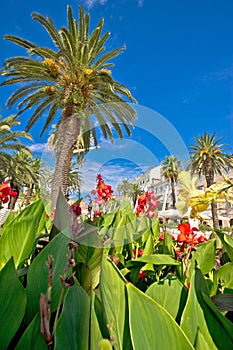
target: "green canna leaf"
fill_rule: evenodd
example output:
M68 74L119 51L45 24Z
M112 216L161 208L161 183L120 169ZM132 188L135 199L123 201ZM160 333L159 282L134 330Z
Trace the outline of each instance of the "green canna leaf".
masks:
M41 219L44 213L44 208L42 200L37 200L30 205L26 208L14 219L10 221L8 225L4 226L1 231L0 244L0 270L12 256L13 257L16 268L29 256L32 250L37 232L37 227L41 221Z
M17 274L15 270L13 259L10 259L8 263L4 266L0 273L0 316L1 323L0 324L0 346L1 350L7 349L10 342L17 331L19 327L24 316L25 309L26 303L26 297L24 289L18 278Z

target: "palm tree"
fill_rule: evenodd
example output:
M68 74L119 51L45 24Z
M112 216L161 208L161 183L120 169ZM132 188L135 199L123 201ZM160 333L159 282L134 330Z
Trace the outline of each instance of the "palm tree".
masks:
M127 195L129 195L132 189L132 185L129 181L128 179L124 179L118 184L117 189L117 190L120 196L124 198Z
M224 152L223 147L227 145L221 144L220 143L224 138L216 139L216 132L211 135L205 132L204 131L204 135L198 138L194 137L195 144L190 144L190 162L189 166L194 174L194 172L205 176L206 182L207 187L210 187L214 182L215 178L215 174L222 175L222 171L227 169L227 167L233 168L233 156ZM212 203L211 206L212 215L213 223L214 227L219 227L217 208L216 204Z
M70 165L69 179L69 183L67 188L68 192L68 194L74 194L76 191L79 199L81 195L81 187L83 182L82 179L82 175L75 162L72 161Z
M1 176L8 179L13 190L18 193L18 195L10 198L8 209L14 209L19 193L23 186L27 186L28 188L27 198L29 199L32 193L33 188L35 183L37 183L39 175L39 165L38 167L39 162L38 158L33 160L31 155L22 150L21 151L15 152L12 157L8 163L8 167L4 169L1 169Z
M142 190L138 184L132 184L132 186L131 190L129 194L129 196L132 200L133 204L134 209L135 207L137 202L137 198L141 195L142 195L144 191Z
M26 138L31 140L32 138L30 134L26 132L22 131L12 131L12 128L20 124L15 115L12 115L5 118L0 117L0 175L1 181L4 180L4 173L8 168L13 156L12 153L15 151L21 151L19 150L25 151L29 155L31 154L30 150L25 146L21 143L20 138Z
M126 87L112 78L110 68L113 64L110 60L123 52L124 47L117 48L109 52L105 52L105 43L109 36L109 31L101 36L104 20L100 20L96 28L89 35L89 14L84 12L80 5L79 10L79 16L78 23L73 16L72 9L68 5L68 24L67 28L63 26L60 30L56 29L52 19L33 12L32 18L40 23L48 33L56 49L41 47L29 41L13 35L6 35L5 39L9 40L27 50L28 56L24 57L13 57L6 60L1 74L7 78L1 85L6 85L20 83L20 87L10 96L7 103L9 107L18 102L19 115L29 109L34 109L26 127L27 132L41 117L46 118L41 134L42 135L55 119L57 115L60 132L58 136L60 145L55 169L54 192L58 193L60 185L65 193L69 182L69 171L75 145L79 135L84 134L85 145L88 149L91 137L92 137L96 146L98 142L95 126L97 120L104 137L113 140L113 129L115 129L119 137L123 137L123 128L129 135L133 126L133 120L136 116L134 109L125 102L125 98L133 102L135 101L130 92Z
M178 160L176 156L166 156L165 160L161 163L162 168L162 173L165 178L168 182L170 182L171 187L172 203L172 209L175 209L176 207L176 202L175 185L178 179L178 175L182 168L181 161Z

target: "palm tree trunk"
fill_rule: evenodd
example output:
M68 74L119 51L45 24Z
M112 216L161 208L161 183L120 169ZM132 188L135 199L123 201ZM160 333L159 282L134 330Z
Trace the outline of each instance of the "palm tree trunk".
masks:
M60 124L58 131L58 145L56 151L56 162L55 169L53 174L51 194L51 210L55 209L59 192L61 189L65 196L68 185L70 166L73 154L73 148L76 143L78 137L80 132L80 120L74 115L72 115Z
M175 187L175 185L174 180L175 179L171 178L171 183L172 197L172 209L175 209L176 208L175 204L176 204Z
M69 175L70 167L73 155L74 145L72 145L70 149L68 151L63 163L62 170L62 190L64 194L66 194L69 183Z
M210 187L214 182L214 174L213 169L211 163L206 169L205 175L207 187ZM211 203L211 209L213 225L214 228L219 228L219 223L218 216L217 205L215 203Z
M27 195L26 196L28 200L31 198L34 186L34 183L30 183L28 188L27 191Z
M219 228L219 222L218 217L217 204L213 203L211 203L211 209L213 224L214 228Z
M11 181L11 187L12 191L16 192L18 193L17 196L10 196L10 200L8 205L8 209L13 210L14 210L15 206L16 203L19 195L19 189L17 185L16 187Z

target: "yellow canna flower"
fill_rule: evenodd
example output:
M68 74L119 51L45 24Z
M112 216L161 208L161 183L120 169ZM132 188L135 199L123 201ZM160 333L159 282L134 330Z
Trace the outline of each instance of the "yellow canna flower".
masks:
M183 188L183 191L179 194L178 199L179 197L179 201L177 201L176 206L179 211L181 215L183 215L189 211L187 210L191 207L192 208L190 216L193 217L199 217L198 212L200 212L204 211L209 207L210 203L210 201L206 196L205 192L201 190L197 190L195 186L196 180L197 182L197 177L192 178L190 174L186 171L181 171L178 177Z
M191 175L186 171L182 171L178 177L184 190L178 196L179 200L176 204L177 209L180 211L181 215L184 215L188 210L191 206L190 218L200 217L199 212L203 212L208 208L211 203L218 203L227 200L233 204L233 182L227 178L222 182L217 182L208 188L204 191L198 190L194 187L198 177L191 178Z

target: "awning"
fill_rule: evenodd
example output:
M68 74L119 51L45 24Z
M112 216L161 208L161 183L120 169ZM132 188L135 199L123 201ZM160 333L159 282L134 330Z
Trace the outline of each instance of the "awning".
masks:
M159 211L158 214L159 218L160 217L171 219L177 219L181 217L179 211L176 209L170 209L163 211Z

